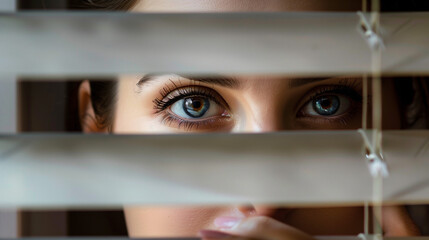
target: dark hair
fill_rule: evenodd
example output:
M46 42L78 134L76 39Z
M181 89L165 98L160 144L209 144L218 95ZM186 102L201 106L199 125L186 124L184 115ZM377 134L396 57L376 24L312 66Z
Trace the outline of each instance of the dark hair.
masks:
M138 1L139 0L68 0L68 8L70 9L83 10L104 10L121 11L125 11L129 10L134 6L135 6Z
M107 128L108 132L111 132L113 124L114 118L115 108L117 100L117 80L94 79L89 80L91 92L91 100L96 122L99 128Z
M91 91L91 100L95 115L96 120L99 127L107 128L110 133L113 124L116 101L117 83L117 79L91 79L89 80ZM72 10L85 10L114 11L127 11L137 4L138 0L68 0L67 7Z

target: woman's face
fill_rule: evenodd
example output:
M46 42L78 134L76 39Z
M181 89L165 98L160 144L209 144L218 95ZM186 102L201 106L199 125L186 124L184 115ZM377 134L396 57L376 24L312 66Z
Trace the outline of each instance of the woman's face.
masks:
M119 83L117 106L113 131L117 133L166 133L227 132L267 132L285 130L320 129L356 129L362 127L362 79L353 77L309 78L290 78L279 76L257 76L253 75L200 77L196 76L181 76L172 74L168 75L124 76ZM185 237L194 236L202 229L214 229L213 220L220 216L245 217L257 214L269 216L315 235L337 234L348 235L363 232L363 208L339 208L295 209L275 208L267 206L254 206L250 204L249 206L195 207L124 207L130 237ZM400 126L398 105L392 81L383 81L383 102L387 103L383 109L384 116L389 116L388 121L383 122L385 128L394 129Z
M362 124L362 80L358 77L294 78L284 76L252 75L190 76L170 74L166 75L122 76L118 84L117 102L113 128L113 133L148 133L241 132L265 132L285 130L320 129L358 129ZM213 222L216 217L223 216L245 217L256 214L269 216L313 234L356 234L362 231L362 209L357 208L288 209L263 206L249 206L200 207L125 207L125 213L130 237L142 237L195 236L200 229L209 229L214 227ZM271 0L143 0L132 11L148 12L220 11L304 11L308 10L325 11L350 11L359 10L360 1L326 0L303 0L297 1ZM389 120L383 123L385 128L398 128L400 124L393 84L389 81L383 84L383 101L390 103L382 110L390 115Z

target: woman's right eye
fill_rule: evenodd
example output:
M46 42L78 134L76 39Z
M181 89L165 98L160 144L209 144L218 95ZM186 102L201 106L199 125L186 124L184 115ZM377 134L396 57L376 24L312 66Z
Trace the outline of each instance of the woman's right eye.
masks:
M193 120L210 118L211 117L221 116L225 115L226 110L214 101L206 97L202 96L194 96L190 97L186 97L179 100L172 104L169 110L174 114L183 119L188 119Z
M166 87L161 94L163 98L154 100L156 114L160 114L162 118L161 122L166 125L173 128L184 129L188 131L198 130L203 131L227 131L232 128L233 123L228 104L218 92L208 87L198 86L193 85L174 89Z

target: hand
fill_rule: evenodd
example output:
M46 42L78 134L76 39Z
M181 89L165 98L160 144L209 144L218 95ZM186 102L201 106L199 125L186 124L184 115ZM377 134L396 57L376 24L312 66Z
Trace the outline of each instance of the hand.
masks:
M218 239L222 238L241 239L279 240L316 240L313 237L299 230L281 222L265 216L255 216L244 218L222 217L215 220L215 224L221 231L204 230L200 231L200 236L204 239ZM415 236L420 235L419 230L413 222L404 208L400 206L385 206L383 209L383 222L382 226L386 236Z
M264 216L256 216L252 217L244 218L222 217L215 220L215 224L221 231L204 230L200 231L200 236L204 239L217 239L221 238L244 239L278 240L315 240L313 237L297 229L271 218Z

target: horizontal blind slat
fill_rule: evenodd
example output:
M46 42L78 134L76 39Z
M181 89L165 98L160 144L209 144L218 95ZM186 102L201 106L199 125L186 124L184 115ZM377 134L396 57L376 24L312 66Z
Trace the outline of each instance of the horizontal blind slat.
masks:
M125 204L221 204L250 202L259 203L279 203L293 205L341 205L360 204L371 199L372 178L369 173L363 153L361 136L355 131L297 131L271 134L232 134L170 135L42 135L8 135L0 138L0 206L35 207L119 207ZM417 203L429 201L429 177L426 172L429 167L428 139L429 131L388 131L383 134L383 153L389 167L390 175L385 182L384 200L393 203Z
M370 71L370 50L363 38L358 32L359 18L356 13L239 13L217 14L141 14L119 13L29 13L7 14L2 13L0 19L0 74L45 75L96 75L157 72L192 73L262 73L304 75L339 74L358 74ZM429 57L427 50L429 46L427 26L429 22L429 13L402 13L390 14L386 13L381 15L382 32L386 47L383 57L383 72L387 74L429 74Z

